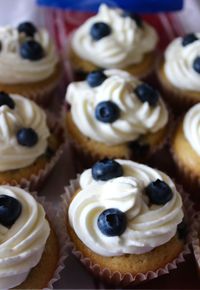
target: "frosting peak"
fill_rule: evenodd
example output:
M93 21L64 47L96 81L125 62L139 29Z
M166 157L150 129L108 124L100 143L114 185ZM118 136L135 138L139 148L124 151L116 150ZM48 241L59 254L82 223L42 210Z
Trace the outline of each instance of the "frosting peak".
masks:
M70 204L68 213L70 224L81 241L89 248L96 253L103 256L119 256L125 254L140 254L148 252L157 247L168 242L176 234L178 225L183 219L182 201L180 195L177 191L173 182L168 176L161 172L141 164L126 160L116 160L123 168L123 176L105 181L97 181L93 179L91 169L84 171L80 177L80 190L75 196ZM100 214L105 210L111 208L115 208L126 214L127 224L125 231L121 235L109 237L102 234L97 225L97 221ZM149 184L158 179L164 181L171 189L173 194L171 200L163 205L150 204L148 197L145 193L145 189Z
M75 32L72 39L72 46L76 53L84 59L90 61L100 67L107 68L123 68L129 65L141 62L145 53L149 52L155 49L157 42L157 35L155 31L151 26L144 22L142 28L138 27L134 19L128 16L125 16L122 10L110 8L106 4L101 4L97 15L90 18L81 26ZM97 22L104 22L109 25L111 29L111 33L107 36L95 42L91 37L90 32L92 25Z
M148 102L142 102L138 97L134 91L137 86L141 83L131 75L121 70L105 70L104 73L107 78L101 85L94 87L90 87L86 81L70 83L66 95L66 99L70 104L72 117L75 124L84 135L94 140L110 145L115 145L120 144L138 139L140 135L150 132L155 132L164 127L168 120L168 112L163 102L160 97L155 106L151 106ZM101 101L111 101L117 105L120 111L120 116L114 123L104 123L97 120L95 116L95 108Z

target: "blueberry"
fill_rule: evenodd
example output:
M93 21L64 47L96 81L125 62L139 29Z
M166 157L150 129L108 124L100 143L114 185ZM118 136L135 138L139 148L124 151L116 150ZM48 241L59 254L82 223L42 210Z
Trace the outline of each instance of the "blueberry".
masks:
M200 56L199 56L197 57L196 57L193 63L193 68L196 72L200 74Z
M123 169L121 165L117 162L115 160L109 159L106 159L99 161L93 165L92 170L92 177L96 180L101 180L105 181L110 179L119 177L123 175Z
M0 106L7 105L10 109L14 109L15 107L15 103L11 97L9 96L10 95L4 92L0 92Z
M90 30L90 34L93 40L97 41L111 34L111 28L107 23L103 22L97 22L93 24Z
M37 30L33 23L27 21L25 22L24 22L18 25L17 29L19 33L25 33L27 37L28 36L33 37Z
M140 101L144 102L148 102L150 106L155 106L157 104L159 97L159 93L150 86L147 84L142 83L136 87L135 91L134 91L137 96L140 100Z
M89 86L92 87L96 87L100 85L104 82L107 77L103 72L104 71L98 70L96 71L92 71L92 72L88 74L86 79Z
M19 144L23 146L30 147L35 146L38 141L38 136L36 132L31 128L24 128L20 129L17 133L17 140Z
M165 204L172 199L173 195L171 188L165 182L158 179L156 181L152 182L145 188L145 192L148 196L150 200L151 203L159 205L163 205Z
M6 227L9 228L13 225L20 215L22 210L22 206L20 202L16 199L10 196L4 195L0 195L0 224L1 224Z
M23 42L20 48L20 54L22 58L27 59L33 61L39 60L43 58L44 56L44 51L42 47L39 43L34 40L25 40L27 41Z
M148 153L149 149L149 144L145 143L142 143L138 140L134 140L136 141L129 142L128 147L129 145L129 147L133 152L134 155L138 157L142 157L146 155Z
M195 34L191 33L186 35L182 38L182 46L187 46L187 45L192 43L197 40L198 40L198 39Z
M103 101L98 104L95 109L95 116L98 121L105 123L112 123L118 119L120 114L120 110L119 108L114 102L110 101Z
M119 236L125 231L127 223L126 215L122 212L119 210L115 208L111 208L102 212L99 216L97 222L98 227L101 232L105 235L110 237L115 236Z
M184 219L183 220L177 227L177 230L179 239L183 239L182 240L186 238L187 236L188 231L187 226L187 225Z
M143 22L141 18L138 14L127 12L129 11L124 11L124 14L123 12L122 17L129 17L133 19L136 23L139 28L142 28L143 24Z

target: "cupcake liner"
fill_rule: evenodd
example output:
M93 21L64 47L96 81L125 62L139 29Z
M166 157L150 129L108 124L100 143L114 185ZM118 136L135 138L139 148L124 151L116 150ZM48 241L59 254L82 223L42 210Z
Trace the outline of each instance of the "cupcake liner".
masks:
M162 75L161 72L161 67L163 63L163 58L161 58L158 63L157 66L157 78L160 84L161 89L163 93L163 96L166 101L173 109L174 110L180 112L186 111L187 109L196 104L200 101L200 93L199 96L199 100L193 96L192 96L190 92L185 90L184 92L180 91L179 90L179 89L174 87L169 84L167 84L167 80L164 80Z
M200 212L198 212L195 217L195 221L193 226L194 230L194 233L192 241L192 246L194 254L195 259L197 264L197 268L200 276Z
M39 188L43 182L57 162L63 152L65 144L65 139L63 127L61 126L59 122L55 121L51 116L48 120L48 122L49 126L53 132L61 141L59 146L56 152L49 162L48 161L44 168L40 169L37 174L33 174L27 179L22 177L20 181L16 181L15 178L8 182L2 183L2 185L4 184L8 184L14 186L19 186L23 188L27 188L30 190L35 190Z
M54 283L60 279L60 275L65 266L64 263L67 257L68 257L67 250L67 243L66 245L67 237L66 232L64 229L64 224L65 226L64 219L64 215L62 211L55 207L54 207L52 203L46 201L45 197L37 197L35 192L34 194L33 194L37 201L41 203L43 206L54 230L56 234L58 240L59 246L59 258L57 264L57 266L51 279L48 283L47 287L44 288L44 290L51 289L55 288L54 287Z
M180 185L178 185L177 188L181 194L183 199L184 204L185 216L189 225L190 225L190 230L187 237L187 241L182 252L178 256L178 257L171 262L167 264L162 268L160 268L155 271L149 271L146 273L138 273L137 275L133 275L130 273L122 274L119 272L112 272L107 268L102 268L97 264L93 264L89 257L84 257L82 253L78 250L77 250L75 245L68 235L67 238L67 246L70 252L72 252L83 264L92 274L98 277L104 281L110 284L114 284L118 286L122 286L133 285L156 278L162 275L167 274L172 270L177 268L178 264L185 261L185 256L191 253L189 246L194 235L192 226L193 222L194 213L193 204L189 199L188 193L185 193ZM65 192L62 196L63 206L63 210L65 214L65 220L67 216L67 208L70 203L71 199L73 195L80 186L79 183L79 174L76 179L70 181L70 185L65 188Z
M96 162L104 158L113 158L113 159L117 158L134 160L135 161L149 164L148 163L151 157L153 157L158 151L162 150L167 143L168 143L168 139L170 135L171 127L173 126L166 126L166 135L159 143L149 147L147 152L137 157L133 155L135 153L131 153L131 149L127 153L122 156L116 155L110 156L105 153L104 155L93 152L87 148L85 148L80 144L76 142L71 135L68 130L66 124L65 126L64 124L66 137L70 145L71 150L74 157L75 163L76 171L79 172L86 168L90 167ZM63 109L62 115L63 123L67 124L66 123L66 114L67 110ZM172 112L168 109L169 115L169 123L173 123L173 116Z

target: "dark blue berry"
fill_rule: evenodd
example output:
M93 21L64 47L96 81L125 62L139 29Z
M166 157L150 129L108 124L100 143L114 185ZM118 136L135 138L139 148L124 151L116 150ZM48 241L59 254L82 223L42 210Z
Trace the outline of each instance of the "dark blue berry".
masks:
M193 63L193 68L196 72L200 74L200 56L199 56L197 57L196 57Z
M97 222L98 227L101 232L105 235L110 237L115 236L120 236L125 231L127 223L126 215L122 212L119 210L115 208L111 208L102 212L99 216Z
M148 102L150 106L155 106L157 104L159 97L159 93L157 91L147 84L141 83L143 84L138 85L134 91L137 96L140 100L142 102Z
M142 28L143 24L143 22L140 16L137 14L126 11L124 11L124 14L123 12L122 17L129 17L133 19L136 23L139 28Z
M38 136L36 132L31 128L24 128L20 129L17 133L17 140L19 144L23 146L30 147L35 146L38 141Z
M121 165L117 162L115 160L109 159L106 159L99 161L93 165L92 170L92 175L95 180L101 180L105 181L110 179L119 177L123 175L123 169Z
M0 92L0 106L7 105L10 109L14 109L15 107L15 103L11 97L9 96L10 95L4 92Z
M177 227L177 230L179 239L183 239L182 240L186 239L188 231L187 226L187 225L184 219L183 220Z
M27 59L32 61L36 61L42 59L44 56L44 51L42 47L39 43L34 40L28 40L24 42L23 42L20 48L20 54L22 58Z
M93 24L90 30L90 34L93 40L97 41L111 34L111 28L107 23L103 22L97 22Z
M107 77L103 72L104 71L98 70L96 71L92 71L92 72L88 74L86 79L89 86L92 87L96 87L100 85L104 82Z
M152 204L163 205L170 201L172 199L173 195L173 193L171 189L168 185L168 184L161 180L157 179L156 181L152 182L145 188L145 192L149 198L149 199Z
M145 143L141 143L140 141L136 140L135 141L129 142L128 147L129 145L129 147L133 152L134 156L139 157L143 157L148 153L149 149L149 144Z
M182 46L186 46L194 42L195 41L199 40L198 39L195 34L191 33L186 35L182 38Z
M95 109L95 116L98 121L106 123L112 123L118 119L120 114L120 110L119 108L114 102L110 101L103 101L98 104Z
M24 22L18 25L17 30L18 28L19 33L25 33L27 37L28 36L33 37L37 30L33 23L27 21L25 22Z
M20 215L22 210L22 206L20 202L16 199L10 196L4 195L0 195L0 224L1 224L6 227L9 228L13 225Z

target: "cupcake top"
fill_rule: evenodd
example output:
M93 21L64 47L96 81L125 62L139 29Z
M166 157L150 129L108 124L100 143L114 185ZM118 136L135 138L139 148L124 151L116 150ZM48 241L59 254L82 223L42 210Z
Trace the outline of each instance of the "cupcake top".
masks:
M200 92L200 33L193 34L189 34L183 37L179 37L172 41L167 48L165 52L164 72L169 82L175 87L184 90L195 91Z
M155 29L142 20L136 15L131 18L131 15L120 9L109 8L106 4L102 4L99 8L98 14L90 18L74 32L72 39L72 47L77 54L83 59L87 60L100 67L107 68L124 68L132 64L136 64L141 62L145 54L154 50L157 44L158 38Z
M195 105L191 108L189 110L186 114L183 121L183 130L185 138L186 138L190 145L196 153L200 156L200 104L196 104L198 105Z
M90 73L85 81L71 83L68 87L66 95L66 99L71 106L71 112L74 123L83 134L93 140L110 145L115 145L120 144L138 139L142 135L151 132L156 132L165 126L168 120L168 112L158 92L148 85L140 82L129 74L121 70L111 69L112 70L98 71Z
M41 81L49 77L54 71L55 67L58 62L58 56L54 44L50 38L48 32L44 29L40 29L35 27L31 22L25 22L20 24L17 28L8 26L6 27L0 27L0 82L8 84L28 83L33 82Z
M110 160L106 159L98 162L90 169L83 172L80 177L80 189L71 201L68 212L69 220L71 226L80 240L89 248L96 253L103 256L118 256L126 254L140 254L148 252L157 247L168 242L173 237L176 235L178 225L182 222L183 217L182 202L181 196L177 191L173 182L166 174L145 165L126 160Z
M27 192L17 187L5 186L0 186L0 285L1 289L10 289L20 284L25 280L31 269L37 265L40 260L45 247L46 242L50 232L50 228L48 222L45 217L45 213L43 207Z
M7 94L0 91L0 172L15 169L19 169L31 165L40 156L45 153L48 143L48 138L50 134L46 120L46 114L36 103L16 94Z

